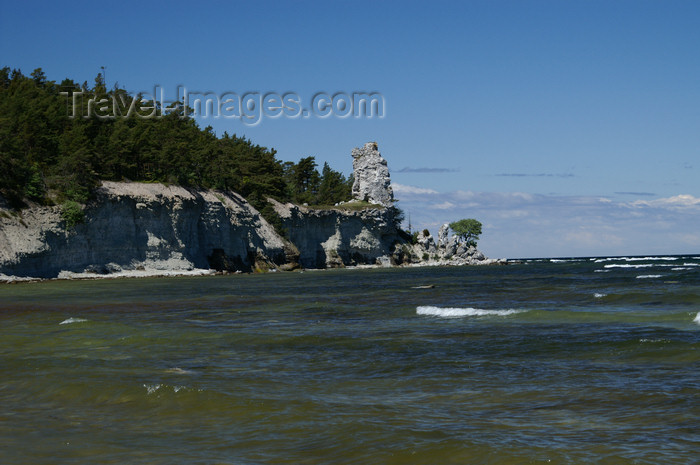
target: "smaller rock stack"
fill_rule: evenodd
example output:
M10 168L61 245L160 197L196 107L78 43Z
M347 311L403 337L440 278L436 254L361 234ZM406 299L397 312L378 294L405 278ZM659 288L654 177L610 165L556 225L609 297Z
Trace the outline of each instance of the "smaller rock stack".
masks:
M443 224L439 230L437 243L428 230L418 232L412 245L406 244L397 248L394 261L402 264L425 265L472 265L505 264L507 260L499 259L489 259L474 246L469 246L453 233L450 237L448 224Z

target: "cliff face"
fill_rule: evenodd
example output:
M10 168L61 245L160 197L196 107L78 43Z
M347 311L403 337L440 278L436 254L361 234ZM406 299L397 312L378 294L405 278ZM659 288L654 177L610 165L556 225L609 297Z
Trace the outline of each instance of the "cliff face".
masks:
M58 207L38 207L22 210L22 217L12 216L6 209L0 217L0 274L49 278L58 276L62 271L106 273L124 270L183 271L201 268L248 270L256 266L267 266L284 263L287 259L285 242L251 205L237 194L190 190L153 184L105 182L85 211L85 223L76 225L73 229L66 229Z
M134 270L152 274L182 272L198 269L241 271L279 267L286 269L299 265L306 268L322 268L369 264L390 264L390 256L399 238L391 209L380 208L357 211L317 210L271 201L281 218L289 240L284 239L241 197L234 193L194 190L156 184L104 182L93 201L85 207L85 223L67 229L58 207L35 207L22 210L21 217L0 206L0 275L41 278L70 277L77 273L104 274Z
M280 216L288 238L299 250L299 264L306 268L320 268L350 266L364 264L372 264L389 265L391 256L396 244L400 239L394 223L393 209L375 208L358 211L346 211L342 209L316 210L300 206L272 201L276 211Z

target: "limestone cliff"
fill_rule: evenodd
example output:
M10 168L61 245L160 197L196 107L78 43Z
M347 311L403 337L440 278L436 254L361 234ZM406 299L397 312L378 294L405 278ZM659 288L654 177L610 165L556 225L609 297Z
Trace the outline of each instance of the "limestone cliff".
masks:
M397 243L400 242L399 232L395 225L394 210L390 208L375 207L356 211L349 210L347 206L340 206L336 208L320 210L289 204L283 204L271 200L276 211L282 219L287 238L298 248L300 266L307 268L319 268L340 267L367 264L389 265L391 256Z
M14 215L5 209L0 217L0 274L47 278L56 277L62 272L81 272L108 273L122 270L185 271L197 268L210 269L249 270L257 266L273 266L287 261L285 242L251 205L237 194L208 191L199 191L157 184L104 182L96 193L95 199L86 206L84 223L68 229L61 217L59 207L36 207L23 210L20 215Z
M300 265L305 268L324 268L371 264L389 265L396 244L401 242L394 218L394 210L380 207L352 211L347 207L319 210L271 201L281 218L288 240L281 237L249 203L235 193L188 189L157 184L105 182L85 209L85 222L71 228L66 226L59 207L31 207L17 213L0 206L0 275L41 278L67 277L137 271L147 274L169 274L200 269L247 271L270 268L290 269Z

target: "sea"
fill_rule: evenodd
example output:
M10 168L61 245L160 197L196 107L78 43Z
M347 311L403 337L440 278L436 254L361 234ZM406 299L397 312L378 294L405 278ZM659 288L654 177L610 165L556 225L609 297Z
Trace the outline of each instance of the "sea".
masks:
M0 464L242 464L700 464L700 256L645 256L523 260L504 266L351 269L221 276L51 281L0 285Z

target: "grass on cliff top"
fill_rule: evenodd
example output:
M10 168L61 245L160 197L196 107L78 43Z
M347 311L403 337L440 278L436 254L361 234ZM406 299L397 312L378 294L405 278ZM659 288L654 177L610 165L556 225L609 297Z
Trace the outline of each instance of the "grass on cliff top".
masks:
M312 205L305 207L314 210L328 210L351 211L360 211L370 209L384 209L385 207L379 204L375 204L365 201L352 201L337 205Z

